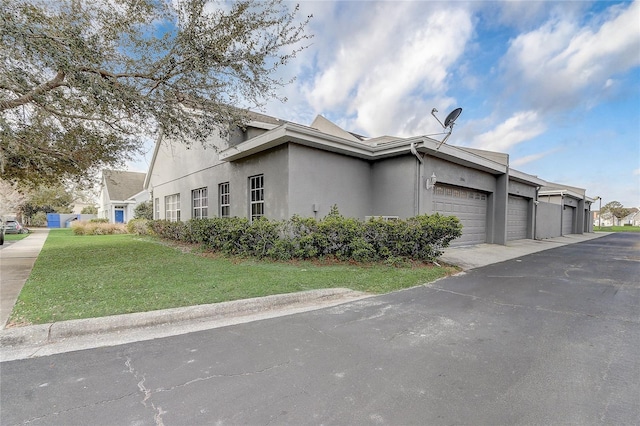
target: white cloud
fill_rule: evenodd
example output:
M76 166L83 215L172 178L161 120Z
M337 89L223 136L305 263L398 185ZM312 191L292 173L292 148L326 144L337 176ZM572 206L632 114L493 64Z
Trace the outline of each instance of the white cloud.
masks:
M513 87L524 87L522 101L536 108L554 109L572 107L590 97L598 95L599 90L608 86L611 77L640 65L640 26L637 21L640 14L640 2L636 1L624 9L614 6L609 9L606 20L595 25L581 27L572 19L554 18L535 30L518 36L512 42L502 64Z
M559 151L559 149L554 149L534 154L526 156L513 159L510 159L509 164L513 167L520 167L526 164L536 161Z
M494 129L479 135L473 141L472 146L477 148L502 152L506 152L512 147L518 144L534 138L546 131L546 127L544 123L540 118L537 112L533 111L521 111L515 113L505 121L494 128Z
M640 175L640 168L633 170L632 174L635 176Z
M317 112L340 109L349 118L353 130L359 130L371 135L390 134L401 136L426 132L434 126L428 119L432 107L446 108L454 101L446 95L447 81L451 67L463 52L473 30L470 12L461 8L434 8L425 3L417 2L384 2L372 4L364 18L345 21L350 27L350 35L337 45L331 62L316 77L307 92L308 101ZM334 31L343 32L338 27Z

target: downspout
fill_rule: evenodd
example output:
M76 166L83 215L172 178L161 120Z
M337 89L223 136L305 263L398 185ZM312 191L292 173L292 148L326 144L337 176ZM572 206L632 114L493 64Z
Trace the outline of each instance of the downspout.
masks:
M564 236L564 231L563 227L564 223L565 207L565 192L563 189L561 192L560 190L561 202L561 217L560 215L561 221L560 232L560 236Z
M420 202L420 192L421 188L420 175L420 168L423 163L423 159L421 155L417 151L414 143L412 142L410 147L411 153L415 156L417 160L415 164L416 164L415 188L414 203L414 216L418 216L420 214L419 210Z
M531 231L532 235L533 234L531 239L533 240L537 240L536 236L536 232L538 232L538 204L540 204L540 200L538 200L538 194L540 191L540 187L536 185L536 195L534 199L533 200L533 228Z

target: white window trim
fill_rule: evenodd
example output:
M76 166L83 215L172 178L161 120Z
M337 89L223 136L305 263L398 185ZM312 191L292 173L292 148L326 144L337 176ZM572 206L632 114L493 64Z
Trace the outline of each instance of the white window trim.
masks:
M181 220L180 213L180 193L172 194L165 197L165 219L171 221L176 222Z
M251 222L259 218L264 216L265 205L264 194L264 174L249 177L249 218Z
M204 219L208 217L208 187L203 187L192 190L191 203L192 201L192 219Z
M218 185L219 209L218 213L219 217L230 217L230 182L223 182ZM224 213L226 208L226 214ZM226 190L226 192L222 191Z

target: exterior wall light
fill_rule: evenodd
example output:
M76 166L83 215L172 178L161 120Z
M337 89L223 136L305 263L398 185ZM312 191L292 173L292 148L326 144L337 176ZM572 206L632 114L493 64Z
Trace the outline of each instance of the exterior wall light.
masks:
M427 190L432 189L433 189L435 185L437 182L437 178L435 174L436 173L432 173L431 177L426 179L425 182L425 186Z

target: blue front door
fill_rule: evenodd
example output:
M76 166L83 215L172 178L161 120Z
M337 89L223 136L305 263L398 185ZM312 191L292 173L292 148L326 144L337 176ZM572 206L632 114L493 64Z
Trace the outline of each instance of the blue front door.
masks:
M116 209L115 212L115 222L118 223L124 223L124 210L120 209Z

